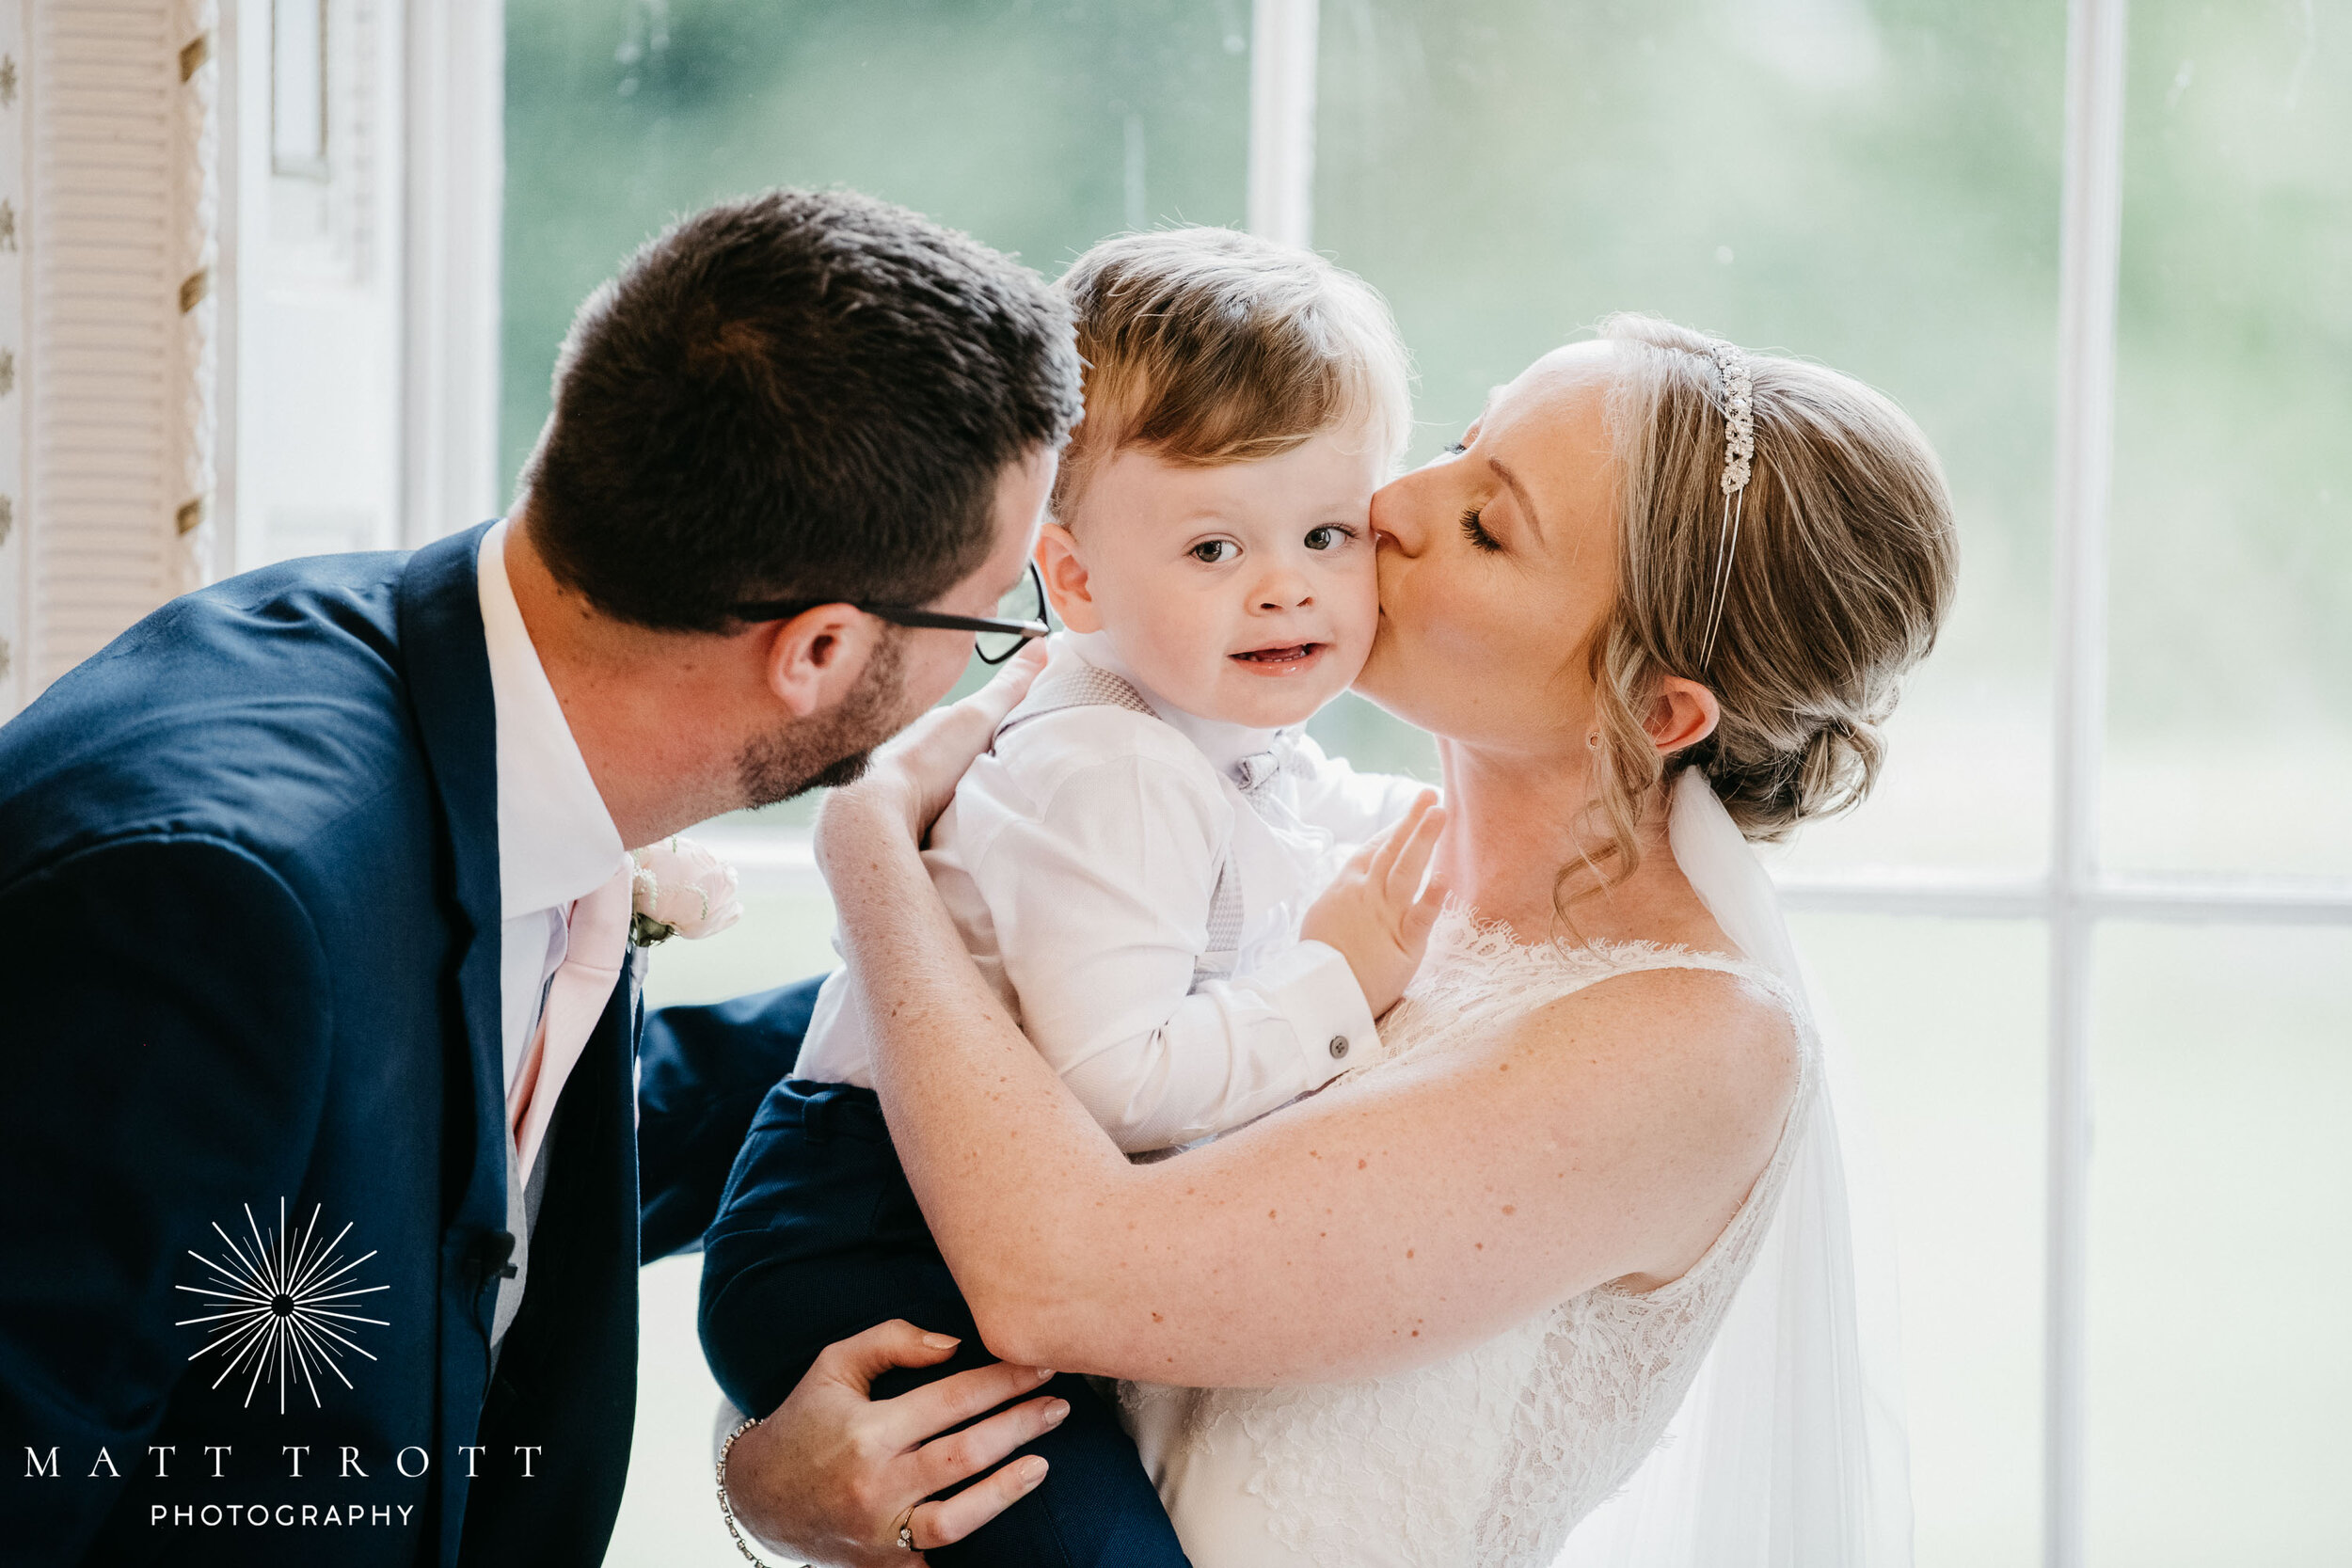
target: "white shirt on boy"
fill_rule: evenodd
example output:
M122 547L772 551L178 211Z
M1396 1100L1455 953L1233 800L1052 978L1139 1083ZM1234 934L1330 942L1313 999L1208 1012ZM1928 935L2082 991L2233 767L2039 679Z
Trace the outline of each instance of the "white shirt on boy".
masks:
M1152 709L1149 715L1104 704L1059 708L1011 725L967 773L932 832L924 860L976 962L1036 1046L1123 1150L1165 1148L1235 1129L1359 1064L1375 1045L1375 1022L1346 960L1330 945L1298 939L1303 913L1355 847L1403 815L1423 785L1407 779L1359 774L1296 730L1266 731L1200 718L1171 706L1135 678L1100 634L1056 633L1041 685L1077 660L1124 678ZM824 983L794 1074L801 1079L872 1086L870 1033L842 972ZM1242 931L1231 977L1195 979L1220 867L1239 880Z

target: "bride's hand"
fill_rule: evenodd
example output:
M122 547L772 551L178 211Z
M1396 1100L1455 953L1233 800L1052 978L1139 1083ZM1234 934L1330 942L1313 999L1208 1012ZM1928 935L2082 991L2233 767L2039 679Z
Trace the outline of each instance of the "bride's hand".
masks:
M1418 969L1448 890L1435 876L1422 884L1446 818L1435 792L1424 792L1398 823L1361 848L1310 908L1302 924L1302 939L1328 943L1346 958L1375 1020L1396 1002Z
M999 724L1023 697L1046 660L1042 642L1031 641L982 689L956 704L930 710L876 752L871 766L858 782L832 791L819 814L814 845L821 867L844 858L877 833L909 838L919 845L972 762L990 746Z

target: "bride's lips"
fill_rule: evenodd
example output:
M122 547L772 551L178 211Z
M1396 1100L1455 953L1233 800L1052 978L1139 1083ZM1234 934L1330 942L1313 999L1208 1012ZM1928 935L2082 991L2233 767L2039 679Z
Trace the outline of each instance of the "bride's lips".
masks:
M1317 641L1267 644L1230 655L1230 659L1255 673L1269 675L1292 675L1311 668L1319 663L1330 644Z

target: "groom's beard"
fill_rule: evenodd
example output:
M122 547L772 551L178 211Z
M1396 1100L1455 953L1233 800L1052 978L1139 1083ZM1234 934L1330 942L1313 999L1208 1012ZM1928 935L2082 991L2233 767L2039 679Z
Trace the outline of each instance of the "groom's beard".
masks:
M739 774L746 805L756 807L782 801L815 789L835 787L854 782L869 766L872 750L910 722L914 715L903 712L901 636L895 628L879 641L856 686L837 707L747 744L739 757Z

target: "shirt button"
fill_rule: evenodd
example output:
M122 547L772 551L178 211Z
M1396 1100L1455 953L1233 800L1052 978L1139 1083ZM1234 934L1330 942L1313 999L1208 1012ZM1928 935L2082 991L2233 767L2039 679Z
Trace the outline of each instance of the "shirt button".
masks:
M1345 1058L1350 1047L1348 1037L1343 1036L1333 1036L1328 1042L1328 1053L1335 1059Z

